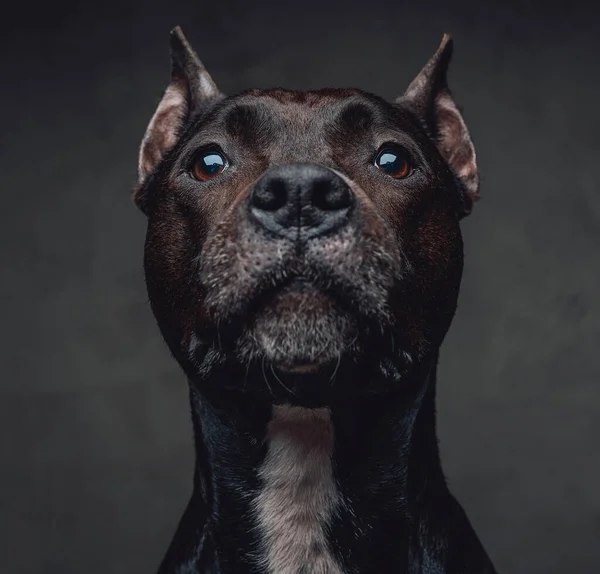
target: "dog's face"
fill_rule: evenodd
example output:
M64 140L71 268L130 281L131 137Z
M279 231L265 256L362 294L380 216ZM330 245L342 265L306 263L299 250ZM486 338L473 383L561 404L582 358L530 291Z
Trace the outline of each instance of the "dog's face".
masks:
M149 219L145 258L146 277L151 306L171 351L193 380L209 380L212 372L227 364L229 375L217 385L241 388L257 378L247 374L259 371L262 391L274 393L267 376L298 398L304 391L330 393L335 378L361 373L367 392L397 385L411 365L439 347L454 314L462 270L462 243L458 220L469 212L477 194L478 180L473 145L444 80L452 46L448 37L402 98L392 103L358 90L326 90L311 92L257 89L227 99L221 95L177 28L172 35L173 70L171 83L149 126L140 151L140 182L134 198Z

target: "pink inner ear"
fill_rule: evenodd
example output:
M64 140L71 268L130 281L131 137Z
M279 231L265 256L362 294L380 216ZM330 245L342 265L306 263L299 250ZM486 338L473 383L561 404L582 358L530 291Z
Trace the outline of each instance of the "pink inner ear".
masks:
M141 144L138 163L138 181L140 185L162 158L166 152L176 143L179 129L187 108L185 87L177 84L171 84L167 89L153 116L150 121Z
M444 93L437 96L435 104L439 130L438 138L440 151L445 159L458 177L463 182L470 197L475 201L478 197L479 180L476 159L476 153L466 125L450 94Z

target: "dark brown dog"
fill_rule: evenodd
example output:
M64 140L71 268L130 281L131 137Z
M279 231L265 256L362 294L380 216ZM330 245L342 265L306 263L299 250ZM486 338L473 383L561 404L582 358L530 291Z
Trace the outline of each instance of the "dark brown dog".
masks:
M469 213L479 191L474 146L445 81L452 45L448 36L402 97L392 103L356 89L315 91L253 90L228 98L221 94L178 28L172 32L172 75L170 84L149 125L141 147L135 202L148 217L145 268L150 303L166 342L189 379L197 452L193 497L159 571L163 572L273 573L494 573L492 566L460 506L448 491L440 465L435 430L435 376L438 351L455 312L463 263L459 220Z

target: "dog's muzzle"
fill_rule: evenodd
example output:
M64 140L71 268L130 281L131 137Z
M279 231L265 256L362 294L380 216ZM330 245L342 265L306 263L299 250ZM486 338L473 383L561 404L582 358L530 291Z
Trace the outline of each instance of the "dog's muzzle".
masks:
M273 167L267 171L255 186L249 198L249 207L251 218L261 227L278 236L301 241L306 240L333 232L341 228L348 221L355 204L355 197L346 182L330 169L314 164L287 164Z

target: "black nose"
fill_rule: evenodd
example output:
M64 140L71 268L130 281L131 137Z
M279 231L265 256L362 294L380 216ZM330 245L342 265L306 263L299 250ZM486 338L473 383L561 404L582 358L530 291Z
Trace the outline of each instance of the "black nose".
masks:
M250 196L250 208L252 216L263 227L280 236L306 239L333 231L346 223L355 201L354 196L348 185L336 174L331 170L315 164L289 164L274 167L268 170L255 186Z

